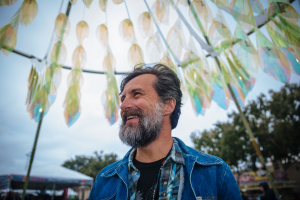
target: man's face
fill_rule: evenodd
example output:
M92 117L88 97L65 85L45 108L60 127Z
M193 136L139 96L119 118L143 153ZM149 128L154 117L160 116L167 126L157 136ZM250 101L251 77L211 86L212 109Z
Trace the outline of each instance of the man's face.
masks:
M122 142L134 148L137 148L146 146L155 140L159 134L161 130L163 125L164 111L164 104L161 102L157 93L153 86L154 81L158 78L154 75L149 74L145 74L136 77L131 80L125 85L121 98L122 103L121 108L122 123L120 129L119 136Z

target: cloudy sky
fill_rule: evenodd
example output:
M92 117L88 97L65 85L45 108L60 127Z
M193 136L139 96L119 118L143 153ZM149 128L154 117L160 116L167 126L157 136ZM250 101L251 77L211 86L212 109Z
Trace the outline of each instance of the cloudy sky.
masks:
M57 91L57 98L47 114L43 120L34 161L34 166L52 165L61 165L64 161L72 158L76 155L92 155L94 151L102 150L106 153L116 153L120 159L130 149L119 141L118 134L120 119L111 127L105 118L101 101L101 96L106 87L106 80L104 75L84 73L84 83L81 90L81 106L82 112L77 122L69 128L65 123L63 103L67 89L67 77L70 71L62 68L62 81ZM30 60L13 53L7 56L0 52L0 161L0 169L24 169L27 159L26 154L31 151L38 123L31 119L26 111L25 103L27 92L27 81L32 64ZM70 33L64 42L67 48L68 55L65 65L71 66L72 54L78 43L76 38L75 29L77 23L83 19L87 21L90 29L89 36L83 43L87 56L86 69L102 70L102 65L104 53L96 37L96 29L98 25L106 22L105 14L100 10L98 1L94 0L89 9L84 8L82 1L78 0L77 4L72 8L69 18L71 22L71 29ZM19 24L16 49L43 59L49 45L54 25L54 21L59 11L61 0L46 1L37 0L39 11L33 23L26 27ZM212 102L211 108L207 110L205 116L195 117L189 98L183 107L178 127L172 132L173 136L179 137L188 145L192 146L190 135L192 131L198 130L211 129L217 121L226 121L228 113L237 110L233 102L231 102L229 109L225 111ZM128 17L124 4L115 5L109 0L107 7L107 21L109 33L109 43L116 60L116 71L127 71L131 69L127 61L127 53L130 45L121 40L118 29L120 21ZM254 74L257 83L247 97L246 102L253 100L261 93L267 94L270 89L277 91L284 85L259 70L258 74ZM147 39L143 39L137 28L137 20L139 15L147 10L143 1L127 0L130 16L134 24L138 43L144 50L145 62L149 62L145 49ZM11 7L0 7L0 27L6 24L20 7L22 1L20 0ZM169 26L161 25L161 29L165 36L178 18L176 12L170 7ZM232 17L223 12L232 34L236 25ZM179 9L189 21L188 9L180 5ZM292 74L291 82L299 83L300 77ZM215 16L217 10L214 4L208 1L214 15ZM64 0L61 12L65 12L68 0ZM185 38L187 42L190 36L186 28L184 27ZM296 0L292 5L299 11L299 4ZM250 37L255 46L255 34ZM116 76L118 83L122 80L122 76ZM151 7L155 0L147 0ZM267 1L262 0L262 4L266 7ZM262 32L267 35L265 28L261 28ZM183 51L181 58L185 55Z

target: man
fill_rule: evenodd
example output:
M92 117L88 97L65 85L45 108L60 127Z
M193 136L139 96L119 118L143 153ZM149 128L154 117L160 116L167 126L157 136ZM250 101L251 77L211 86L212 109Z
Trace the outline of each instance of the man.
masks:
M180 114L182 93L180 89L180 81L175 73L165 65L159 64L152 67L148 67L144 65L136 66L133 72L127 75L122 82L120 87L121 101L121 109L122 123L120 129L119 136L122 142L132 147L122 160L108 166L101 170L96 179L91 192L89 200L112 199L129 199L134 200L149 199L208 200L224 199L229 200L241 199L238 187L232 173L226 163L219 158L205 154L186 146L182 141L177 138L172 138L171 132L177 125Z

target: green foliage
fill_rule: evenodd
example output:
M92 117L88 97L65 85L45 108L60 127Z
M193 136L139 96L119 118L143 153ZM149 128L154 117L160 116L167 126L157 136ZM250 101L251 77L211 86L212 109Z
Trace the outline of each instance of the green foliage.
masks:
M117 161L117 155L113 153L104 155L102 150L99 155L96 151L94 152L95 156L88 157L84 156L75 156L75 159L68 160L63 163L62 166L79 172L92 177L95 179L98 173L105 167Z
M261 94L256 101L252 101L242 109L249 123L255 138L258 142L264 158L270 158L273 163L278 162L289 163L300 160L300 86L296 84L290 84L283 87L279 92L269 91L272 100L268 100L266 96ZM207 131L194 131L191 135L195 148L209 154L215 155L221 158L233 168L239 168L243 162L247 164L246 166L256 170L255 163L258 159L249 136L240 117L239 113L234 112L228 115L230 122L217 122L214 129Z

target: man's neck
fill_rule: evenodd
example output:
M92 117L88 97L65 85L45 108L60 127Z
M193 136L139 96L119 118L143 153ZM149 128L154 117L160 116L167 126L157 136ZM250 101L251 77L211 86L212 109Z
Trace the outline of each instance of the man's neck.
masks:
M161 134L160 134L158 138L146 147L137 148L136 157L135 159L141 162L147 163L154 162L163 158L168 154L171 149L173 144L173 140L170 134L168 135L170 136L165 136Z

